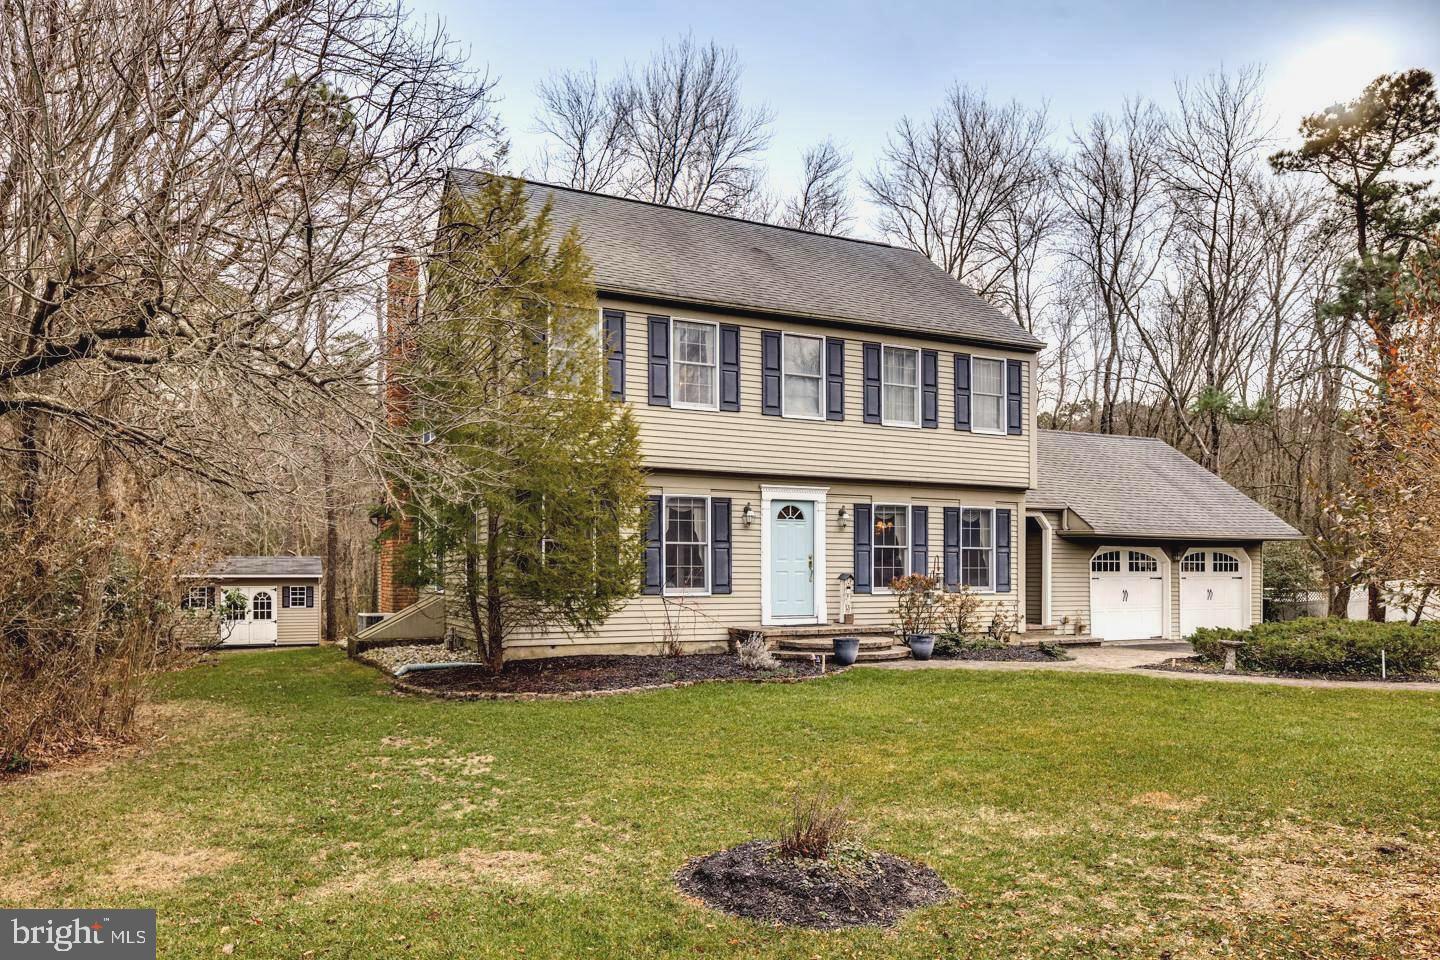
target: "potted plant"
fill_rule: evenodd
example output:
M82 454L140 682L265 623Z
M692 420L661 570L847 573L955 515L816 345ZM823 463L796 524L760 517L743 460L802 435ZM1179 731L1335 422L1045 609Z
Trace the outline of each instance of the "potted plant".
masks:
M860 640L858 636L840 636L832 638L833 654L833 661L835 665L843 667L852 665L857 660Z
M928 660L933 653L935 638L934 634L938 607L937 578L921 574L909 574L892 580L890 585L896 603L895 614L898 628L911 650L912 656L918 660Z

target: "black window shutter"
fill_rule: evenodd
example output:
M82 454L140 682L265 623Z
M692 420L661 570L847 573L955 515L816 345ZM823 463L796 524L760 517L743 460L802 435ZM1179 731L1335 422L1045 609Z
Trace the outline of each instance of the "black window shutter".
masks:
M738 325L719 325L720 378L719 391L719 410L724 411L737 411L741 410L740 389L740 329Z
M280 604L282 608L290 608L290 590L289 586L282 586L279 588L280 596Z
M531 329L530 336L533 349L527 361L529 365L529 375L532 383L537 383L545 377L548 365L548 339L547 332L543 329Z
M881 423L881 347L879 343L867 342L862 344L863 410L863 423Z
M1026 364L1019 360L1011 359L1007 361L1007 433L1011 435L1023 435L1023 381Z
M648 321L649 353L649 405L670 406L670 322L668 317L658 316L649 316Z
M606 310L603 313L606 344L607 369L610 397L616 399L623 399L625 394L625 315L622 311Z
M995 512L995 570L996 591L1002 593L1011 592L1011 510L998 508Z
M856 593L868 594L872 592L872 577L871 554L872 539L871 504L854 504L854 588Z
M782 412L781 403L781 362L782 339L780 331L762 331L762 414L769 416L780 416Z
M959 507L944 507L943 512L943 574L945 590L958 589L960 577L960 519L961 511Z
M928 506L912 506L911 511L911 572L917 574L926 574L928 570Z
M955 430L971 431L971 397L970 354L956 354L954 359L955 375L954 402L955 406L954 425Z
M826 354L826 420L844 421L845 359L845 340L836 338L826 338L825 344Z
M314 608L314 585L307 585L305 588L305 606L308 608Z
M650 495L647 499L649 512L645 541L645 570L642 594L649 595L657 595L662 592L663 576L662 515L663 497Z
M923 350L921 357L921 396L922 426L926 428L938 428L938 352L933 350Z
M732 591L731 509L731 498L711 498L711 560L712 564L711 593L717 595L729 595Z
M216 588L212 585L206 587L205 602L205 607L212 610L215 606L215 596Z

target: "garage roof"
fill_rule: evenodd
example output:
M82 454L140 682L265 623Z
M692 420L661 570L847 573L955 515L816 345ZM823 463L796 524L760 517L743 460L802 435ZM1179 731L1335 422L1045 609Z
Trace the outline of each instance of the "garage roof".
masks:
M1149 438L1041 430L1038 434L1038 489L1027 498L1027 506L1042 509L1069 509L1091 527L1086 536L1114 538L1250 541L1302 539L1302 533L1165 442Z
M602 293L705 307L746 311L996 345L1024 351L1038 350L1044 343L917 251L871 241L839 237L532 181L522 181L532 210L551 200L556 236L575 226L593 266L596 288ZM477 191L489 173L454 169L450 180L463 192Z
M263 579L267 578L316 579L322 577L322 559L317 557L279 556L233 556L223 559L203 575L211 579Z

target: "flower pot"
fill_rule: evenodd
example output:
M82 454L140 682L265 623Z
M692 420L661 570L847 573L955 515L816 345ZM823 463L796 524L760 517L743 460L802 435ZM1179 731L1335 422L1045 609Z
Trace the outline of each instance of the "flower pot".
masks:
M907 636L907 641L914 659L922 661L930 660L933 652L936 637L932 634L919 634Z
M833 661L835 665L844 667L854 664L858 655L860 641L858 637L850 636L833 638Z

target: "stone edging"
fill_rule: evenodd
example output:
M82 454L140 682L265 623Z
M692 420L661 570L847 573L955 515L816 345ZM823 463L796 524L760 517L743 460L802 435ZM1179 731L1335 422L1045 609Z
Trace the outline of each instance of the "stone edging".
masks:
M461 701L553 701L576 700L710 684L737 683L764 684L794 684L823 679L847 671L848 667L829 669L826 673L802 677L750 678L745 677L680 680L671 682L610 689L554 692L458 691L425 688L396 677L390 677L393 688L402 692L439 699Z

